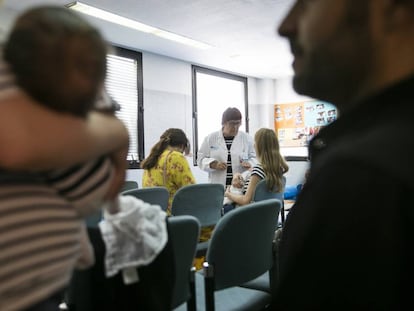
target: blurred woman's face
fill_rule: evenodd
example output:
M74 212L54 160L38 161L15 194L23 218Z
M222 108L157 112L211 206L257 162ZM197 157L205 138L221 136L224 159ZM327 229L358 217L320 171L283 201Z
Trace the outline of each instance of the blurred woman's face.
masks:
M223 132L224 136L236 136L241 125L241 120L230 120L226 122L225 122L223 126Z

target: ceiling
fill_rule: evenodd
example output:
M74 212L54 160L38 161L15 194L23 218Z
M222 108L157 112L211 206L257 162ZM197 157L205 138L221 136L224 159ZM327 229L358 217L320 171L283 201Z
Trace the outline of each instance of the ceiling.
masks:
M210 49L202 50L133 30L108 22L89 17L90 21L100 29L107 40L114 44L138 50L159 54L215 69L252 77L274 79L291 75L292 71L291 66L292 59L287 42L278 35L276 29L281 20L292 4L294 0L116 0L84 0L83 3L97 7L125 17L212 45ZM64 5L72 1L68 0L4 0L4 7L17 13L31 6L42 4L49 4Z

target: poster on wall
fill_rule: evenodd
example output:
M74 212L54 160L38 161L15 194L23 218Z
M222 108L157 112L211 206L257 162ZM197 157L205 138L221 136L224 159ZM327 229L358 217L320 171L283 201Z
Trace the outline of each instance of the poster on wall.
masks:
M302 147L307 146L312 137L317 134L320 129L333 121L337 118L337 109L332 104L321 101L306 101L302 102L279 104L274 105L274 127L278 136L281 147Z

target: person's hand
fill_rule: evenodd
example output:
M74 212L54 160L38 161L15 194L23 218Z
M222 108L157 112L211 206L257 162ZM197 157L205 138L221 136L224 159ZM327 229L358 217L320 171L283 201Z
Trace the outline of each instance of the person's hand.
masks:
M105 207L108 213L111 214L115 214L119 212L120 211L119 204L119 199L114 199L116 200L110 201L108 202Z
M242 161L240 165L244 168L248 169L251 168L251 164L249 162L245 161Z
M232 185L237 188L242 188L244 184L244 179L241 174L242 173L235 173L233 176Z
M223 170L227 169L227 164L223 162L220 162L216 160L210 163L210 168L218 170Z
M123 148L115 152L110 155L114 168L114 172L112 182L105 196L105 200L114 200L118 195L121 189L125 182L126 173L127 167L127 161L128 145Z
M244 178L242 177L241 173L234 173L233 175L233 179L237 181L239 181Z
M227 185L226 190L224 194L224 197L229 197L230 193L230 186L228 186Z

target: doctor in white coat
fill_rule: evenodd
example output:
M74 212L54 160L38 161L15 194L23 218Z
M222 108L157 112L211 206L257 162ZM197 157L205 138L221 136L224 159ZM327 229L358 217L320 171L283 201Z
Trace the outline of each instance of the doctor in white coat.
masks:
M209 182L214 183L220 183L226 186L230 185L234 173L242 173L250 168L257 163L253 140L251 136L246 133L239 131L242 119L241 112L236 108L229 108L224 111L222 118L222 129L208 135L204 140L197 154L197 163L200 168L209 173Z

